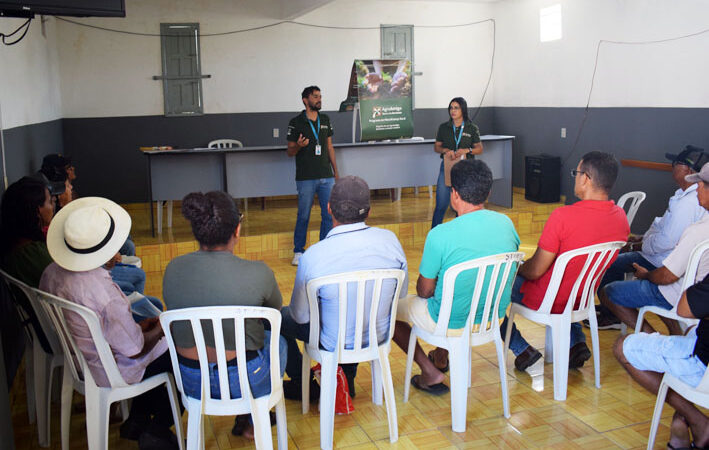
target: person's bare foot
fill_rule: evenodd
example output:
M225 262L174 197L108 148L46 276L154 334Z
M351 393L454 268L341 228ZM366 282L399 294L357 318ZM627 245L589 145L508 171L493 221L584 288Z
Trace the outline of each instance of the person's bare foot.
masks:
M669 449L689 448L691 444L689 430L689 426L685 418L677 412L674 413L670 428L670 436L668 448Z
M432 355L432 360L434 364L439 371L446 371L449 366L448 357L448 351L441 348L437 348L433 350L428 354Z
M431 364L433 370L425 370L422 366L422 372L420 378L420 384L424 386L430 386L435 385L441 383L445 380L445 375Z

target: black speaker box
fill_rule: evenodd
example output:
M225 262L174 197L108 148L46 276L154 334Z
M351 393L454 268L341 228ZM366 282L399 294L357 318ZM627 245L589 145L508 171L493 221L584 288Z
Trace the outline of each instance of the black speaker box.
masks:
M540 203L551 203L560 201L560 178L561 162L559 157L543 154L525 157L525 199Z

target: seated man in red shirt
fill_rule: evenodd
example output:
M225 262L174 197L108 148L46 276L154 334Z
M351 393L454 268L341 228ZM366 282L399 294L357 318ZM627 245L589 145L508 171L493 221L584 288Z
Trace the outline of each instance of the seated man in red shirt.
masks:
M544 228L534 255L521 266L512 290L511 301L522 304L531 309L538 309L541 305L552 274L557 255L591 245L614 241L626 241L630 231L626 215L608 196L617 178L618 164L612 154L594 151L584 155L572 175L575 179L574 193L581 201L558 208L551 214ZM541 353L527 343L513 324L509 346L515 355L515 367L522 372L541 358ZM571 323L569 368L579 368L591 357L580 323ZM563 313L566 302L584 262L580 257L569 262L551 313ZM506 317L500 331L504 339L508 320Z

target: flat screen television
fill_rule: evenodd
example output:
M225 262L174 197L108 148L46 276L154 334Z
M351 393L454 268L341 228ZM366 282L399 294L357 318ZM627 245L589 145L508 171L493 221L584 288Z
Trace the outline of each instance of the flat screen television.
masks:
M0 0L0 17L32 17L37 14L44 15L70 16L83 17L97 16L110 17L125 17L125 0L14 0Z

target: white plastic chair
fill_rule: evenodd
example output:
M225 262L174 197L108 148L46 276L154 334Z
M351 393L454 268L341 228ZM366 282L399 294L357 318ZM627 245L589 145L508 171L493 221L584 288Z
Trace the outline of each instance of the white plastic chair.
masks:
M523 252L511 252L479 258L454 265L446 270L442 280L443 286L441 306L436 327L433 333L413 324L408 347L406 371L404 383L404 402L408 401L413 360L417 336L431 344L449 350L452 428L453 432L464 432L466 428L467 391L471 384L471 347L494 342L497 350L504 418L510 418L506 368L500 331L499 308L504 289L515 276L520 262L525 257ZM471 307L461 336L448 336L449 321L453 304L455 280L464 272L477 268L477 276L470 281L474 283L474 291L471 301ZM480 325L475 328L473 324L482 300L483 307ZM481 299L486 274L490 274L486 298Z
M545 354L545 362L553 361L554 400L565 401L567 394L570 330L571 323L588 319L590 324L596 388L600 388L600 358L597 321L594 303L597 285L613 258L625 244L622 240L588 246L563 253L555 260L552 275L543 300L537 311L520 304L512 303L509 314L509 318L505 341L505 353L508 350L512 327L515 315L519 314L531 321L546 325ZM566 306L563 312L559 314L550 313L554 303L568 264L573 259L578 257L586 259L566 301ZM575 306L578 297L579 306Z
M396 317L396 311L399 295L405 275L401 269L380 269L348 272L317 278L309 281L306 288L310 312L309 341L305 346L302 363L302 380L309 380L311 359L321 363L320 424L320 445L323 450L333 448L334 413L338 363L349 363L370 362L373 388L372 392L373 402L380 406L382 402L382 386L384 391L389 427L389 436L392 443L398 441L398 427L392 377L388 356L390 352ZM331 352L320 348L320 334L319 289L328 285L337 285L339 302L338 335L335 350ZM382 285L385 280L396 280L396 285L391 302L391 312L388 331L385 339L379 343L377 336L377 312L382 301L381 297ZM348 284L356 283L356 317L348 316ZM302 411L305 415L309 409L309 382L302 382ZM346 348L346 324L355 322L354 343L351 349ZM369 311L365 311L365 290L368 283L372 286L371 304ZM368 330L364 329L364 314L368 315ZM363 336L368 335L368 346L363 348Z
M26 369L25 373L28 415L31 423L37 422L39 446L49 448L51 439L51 399L54 371L64 365L64 355L52 323L35 301L35 294L31 287L6 273L0 269L0 276L6 281L11 296L17 294L24 295L29 302L26 306L15 300L16 308L24 324L28 339L28 347L25 355ZM30 312L24 310L28 306L32 308L49 348L45 349L42 344L33 323L29 320ZM15 287L14 291L11 286Z
M617 202L617 206L621 208L625 209L625 205L628 200L632 200L626 214L628 220L629 226L631 226L638 209L646 197L645 193L641 191L632 191L627 193L626 193L619 198Z
M256 449L269 449L273 448L269 410L275 406L277 421L278 449L287 449L288 445L286 414L280 371L279 342L281 319L280 311L272 308L240 306L213 306L186 308L165 312L160 315L160 320L167 339L177 386L188 412L187 448L191 450L204 449L204 443L202 414L228 416L250 413L253 419ZM265 319L270 323L271 329L270 356L270 371L271 393L254 399L248 382L245 340L245 319ZM185 394L171 327L174 322L190 322L199 358L201 377L201 399L190 397ZM223 327L223 320L234 320L234 325L238 372L241 397L234 399L230 398L229 381ZM214 335L221 398L211 398L207 352L203 327L207 323L211 323Z
M638 316L635 327L635 333L641 332L645 314L651 312L657 315L676 320L686 328L690 326L698 324L699 320L695 319L683 317L677 314L677 304L670 310L655 306L644 306L639 309ZM696 277L702 255L709 247L709 240L705 240L696 246L693 250L688 261L688 265L683 278L681 292L685 292L688 288L697 282Z
M208 148L232 148L237 147L239 148L244 146L241 141L233 139L219 139L211 141L208 145ZM244 212L248 214L248 199L244 197ZM263 205L263 197L262 199L262 207Z
M652 419L647 448L649 450L654 449L655 440L665 401L668 389L672 389L675 392L691 402L704 408L709 408L709 368L708 368L698 386L693 388L671 374L665 373L661 382L659 389Z
M86 408L86 429L89 450L108 449L108 438L110 405L115 402L133 398L161 385L167 389L172 409L178 445L181 450L185 447L182 437L180 409L172 375L164 372L134 384L126 383L119 370L110 347L103 335L101 325L95 313L90 309L37 289L33 289L45 313L51 319L64 351L64 366L61 409L62 449L69 449L68 440L71 411L71 399L74 388L84 395ZM82 352L77 345L65 318L69 314L78 315L86 324L111 387L101 387L97 386Z

